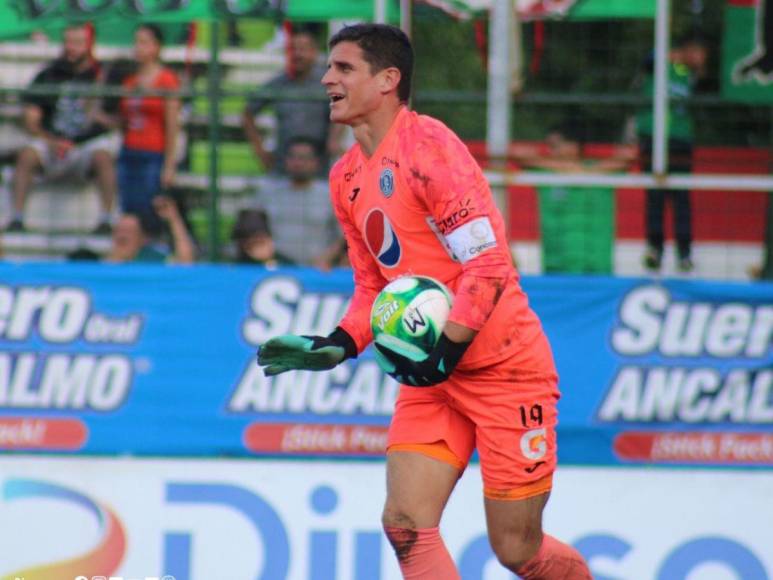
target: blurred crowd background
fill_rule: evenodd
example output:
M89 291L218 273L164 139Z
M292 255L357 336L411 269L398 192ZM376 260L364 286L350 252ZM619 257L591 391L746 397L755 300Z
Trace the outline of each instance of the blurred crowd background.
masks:
M75 260L249 263L269 267L296 265L326 269L346 266L346 249L327 201L326 171L353 141L347 130L327 123L327 99L318 79L324 74L327 37L358 15L342 15L337 2L313 4L318 13L304 14L301 5L263 3L247 15L185 21L183 9L173 18L126 18L114 15L42 14L23 26L3 26L0 47L0 244L5 260ZM487 10L475 2L402 2L403 17L387 2L387 18L409 27L417 58L412 108L440 118L465 140L490 177L510 183L500 198L515 259L522 273L660 274L722 279L771 279L770 200L764 179L745 186L743 180L770 177L773 148L773 62L773 9L765 11L768 1L674 0L671 4L667 79L669 106L666 125L669 173L694 176L694 187L675 189L575 180L582 175L636 176L651 171L655 73L655 2L582 0L561 2L519 1L513 28L511 142L505 165L487 155L489 61L491 34ZM36 5L1 8L22 20ZM702 177L737 176L737 180L701 186ZM564 176L551 182L540 175Z

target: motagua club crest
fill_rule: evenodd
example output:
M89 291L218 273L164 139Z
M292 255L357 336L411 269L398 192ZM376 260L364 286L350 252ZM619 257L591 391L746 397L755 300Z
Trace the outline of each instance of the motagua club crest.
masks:
M379 184L380 190L385 197L390 198L394 191L394 176L392 171L389 167L382 170L379 179Z

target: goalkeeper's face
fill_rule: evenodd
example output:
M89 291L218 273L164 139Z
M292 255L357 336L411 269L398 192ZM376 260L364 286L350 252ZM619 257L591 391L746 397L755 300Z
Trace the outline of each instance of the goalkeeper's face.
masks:
M374 73L371 66L364 58L362 50L355 42L342 41L333 47L328 58L328 69L321 82L325 87L330 100L330 119L334 122L350 125L357 125L366 121L369 115L378 111L382 106L390 93L395 93L394 73L397 69L389 68Z

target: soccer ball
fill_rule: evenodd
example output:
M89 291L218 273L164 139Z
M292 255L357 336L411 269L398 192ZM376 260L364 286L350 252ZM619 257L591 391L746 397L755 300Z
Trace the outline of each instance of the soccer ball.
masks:
M398 347L416 360L421 360L432 350L439 339L450 312L453 296L449 289L437 280L422 276L403 276L391 282L383 288L375 300L371 312L371 324L374 340L385 347Z

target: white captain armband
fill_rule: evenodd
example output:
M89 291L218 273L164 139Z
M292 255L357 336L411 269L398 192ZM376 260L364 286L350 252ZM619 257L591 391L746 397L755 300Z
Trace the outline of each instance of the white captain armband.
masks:
M472 220L457 228L447 235L445 237L456 258L463 264L471 260L490 249L497 246L497 240L490 221L488 217L484 216Z

